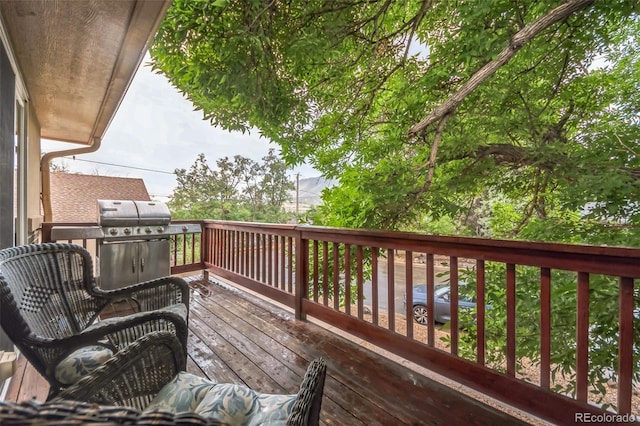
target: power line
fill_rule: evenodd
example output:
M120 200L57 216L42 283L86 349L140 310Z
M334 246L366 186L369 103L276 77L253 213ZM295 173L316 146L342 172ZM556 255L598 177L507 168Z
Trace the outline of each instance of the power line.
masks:
M152 169L130 166L117 164L90 160L82 159L77 159L74 157L60 157L71 160L91 163L105 165L118 167L138 170L151 172L167 174L173 175L176 173L165 171Z

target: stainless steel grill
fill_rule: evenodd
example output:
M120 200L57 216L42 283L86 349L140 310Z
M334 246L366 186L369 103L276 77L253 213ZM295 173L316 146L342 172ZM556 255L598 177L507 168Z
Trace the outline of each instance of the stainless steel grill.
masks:
M176 234L201 232L200 224L172 224L169 210L165 203L149 201L119 200L98 200L98 226L57 226L52 229L52 240L96 239L97 273L100 287L104 289L112 289L168 275L170 274L170 236Z

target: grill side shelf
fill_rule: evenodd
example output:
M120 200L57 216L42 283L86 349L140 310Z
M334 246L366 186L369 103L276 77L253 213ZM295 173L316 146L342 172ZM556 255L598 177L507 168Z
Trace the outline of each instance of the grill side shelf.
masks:
M51 237L52 241L65 240L100 239L104 238L105 236L102 228L98 226L86 226L82 227L78 226L54 226L51 230Z

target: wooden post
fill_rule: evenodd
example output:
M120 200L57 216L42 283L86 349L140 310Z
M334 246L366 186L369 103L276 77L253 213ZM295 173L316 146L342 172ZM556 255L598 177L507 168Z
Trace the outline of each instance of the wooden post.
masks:
M298 230L295 240L295 258L294 262L295 268L295 290L294 295L295 299L294 303L295 315L296 319L302 320L306 320L306 315L303 310L303 299L308 297L308 288L307 283L309 264L308 266L309 253L308 240L304 240L302 237L302 232Z

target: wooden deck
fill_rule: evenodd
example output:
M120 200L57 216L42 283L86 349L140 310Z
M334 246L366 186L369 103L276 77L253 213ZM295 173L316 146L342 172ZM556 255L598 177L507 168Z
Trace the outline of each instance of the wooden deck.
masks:
M351 341L338 336L313 323L295 320L291 313L250 294L212 283L192 281L188 370L217 381L244 384L262 392L273 393L296 393L308 363L319 355L327 358L328 366L321 417L322 425L395 425L399 424L500 425L528 424L522 420L484 404L371 351ZM48 385L21 358L20 367L7 390L6 400L45 399Z

